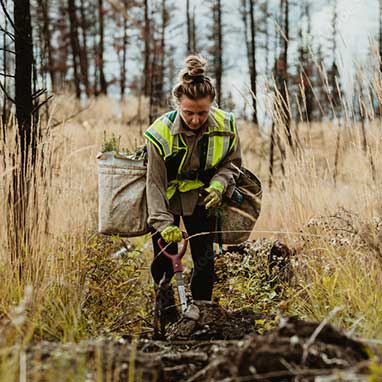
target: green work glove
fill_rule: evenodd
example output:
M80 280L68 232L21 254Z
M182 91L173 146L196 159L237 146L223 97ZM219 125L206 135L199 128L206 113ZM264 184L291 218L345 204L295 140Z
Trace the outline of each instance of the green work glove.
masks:
M183 238L181 230L175 225L172 224L168 226L161 232L161 235L163 238L167 243L176 242L180 242L182 239Z
M204 190L209 193L207 196L204 200L205 207L206 209L211 208L215 208L219 206L221 204L224 187L219 181L212 181L209 186L209 187Z

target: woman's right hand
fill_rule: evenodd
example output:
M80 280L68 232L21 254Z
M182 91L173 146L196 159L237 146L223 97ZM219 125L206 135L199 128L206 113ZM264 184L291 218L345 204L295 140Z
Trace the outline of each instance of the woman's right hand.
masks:
M180 242L182 239L183 238L181 230L176 225L170 224L172 225L167 226L161 233L162 238L168 243L175 242Z

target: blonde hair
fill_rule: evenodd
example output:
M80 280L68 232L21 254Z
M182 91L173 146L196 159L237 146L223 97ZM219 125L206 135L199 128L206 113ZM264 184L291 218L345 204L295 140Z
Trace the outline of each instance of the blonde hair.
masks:
M184 68L179 73L179 81L172 90L173 99L178 103L180 102L182 96L185 96L193 100L197 100L202 98L209 97L213 103L216 95L216 91L211 79L211 78L205 75L205 69L207 62L204 58L198 55L189 55L185 60Z

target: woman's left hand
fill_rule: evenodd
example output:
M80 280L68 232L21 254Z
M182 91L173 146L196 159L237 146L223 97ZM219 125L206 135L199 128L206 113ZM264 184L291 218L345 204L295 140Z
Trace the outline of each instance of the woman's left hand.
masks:
M221 205L223 192L224 191L224 187L220 182L216 181L212 181L209 187L204 190L208 192L207 196L204 200L205 207L206 209L219 207Z

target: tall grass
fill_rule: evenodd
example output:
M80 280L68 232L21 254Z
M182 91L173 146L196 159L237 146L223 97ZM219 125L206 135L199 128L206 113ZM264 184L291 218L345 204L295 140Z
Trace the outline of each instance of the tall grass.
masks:
M1 146L3 157L0 163L0 211L3 223L0 227L0 264L2 285L0 289L1 349L17 344L22 347L34 340L47 339L62 341L76 341L118 330L138 333L146 330L151 312L151 287L148 266L151 258L150 243L141 238L130 242L139 249L126 260L112 259L110 254L117 250L122 242L97 238L97 171L95 157L103 142L104 132L121 136L121 146L132 150L143 142L142 131L147 125L147 116L138 115L138 100L129 98L124 104L105 98L90 101L88 107L79 113L81 106L71 95L57 96L51 106L50 120L40 126L45 134L40 146L35 183L35 193L27 196L31 199L25 227L30 231L28 250L23 258L23 272L21 278L16 271L17 264L10 262L11 243L8 234L13 228L4 222L9 211L8 196L11 185L12 153L16 151L16 140L10 128L6 145ZM268 190L269 131L259 132L244 120L238 122L244 164L262 179L264 187L262 213L251 238L269 237L278 238L299 249L294 268L295 276L294 297L289 301L290 311L308 319L323 320L336 305L342 308L334 319L336 324L361 336L382 337L382 328L378 319L382 313L381 276L382 261L379 253L379 237L375 227L369 225L381 210L381 183L378 175L382 169L380 146L380 120L369 116L365 129L344 111L342 121L291 125L293 137L300 142L298 150L290 151L280 123L277 130L285 151L285 158L277 154L272 188ZM358 233L345 245L337 245L329 240L338 233L336 226L318 226L313 229L306 224L313 217L334 215L341 207L351 211ZM374 180L370 155L377 175ZM366 135L367 150L363 149Z

